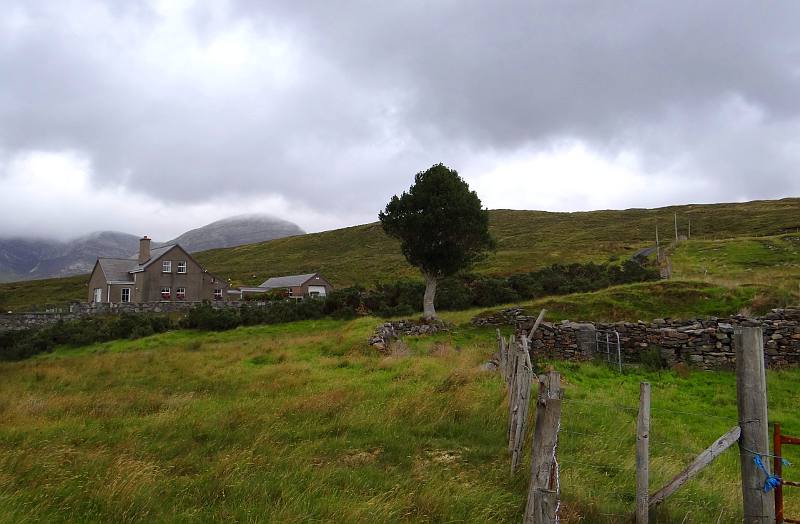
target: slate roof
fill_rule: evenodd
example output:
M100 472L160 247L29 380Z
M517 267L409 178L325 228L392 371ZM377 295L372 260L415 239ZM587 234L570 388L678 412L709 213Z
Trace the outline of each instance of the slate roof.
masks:
M130 272L139 266L137 259L100 258L98 258L98 261L107 281L132 282Z
M151 249L151 257L143 264L139 264L137 258L126 259L114 258L97 258L105 277L107 282L133 282L131 273L144 271L144 269L159 259L164 254L177 245L175 244L169 244Z
M310 273L312 274L291 275L287 276L275 277L270 278L258 286L261 288L265 288L272 289L276 288L295 287L301 286L310 279L318 275L317 273Z
M156 261L160 257L168 251L173 248L177 246L177 244L168 244L151 249L151 255L149 259L143 264L139 266L138 261L135 267L129 271L138 272L142 271Z

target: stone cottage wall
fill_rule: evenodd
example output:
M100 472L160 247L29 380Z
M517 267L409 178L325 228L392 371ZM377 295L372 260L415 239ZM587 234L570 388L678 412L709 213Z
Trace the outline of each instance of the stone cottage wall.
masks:
M595 335L598 330L618 332L624 361L631 362L639 361L641 352L652 347L659 349L663 359L670 365L682 362L704 369L732 369L735 363L732 342L734 327L745 321L755 321L761 324L764 334L766 364L772 368L800 365L800 309L777 309L762 317L753 319L737 316L721 319L716 318L687 320L657 319L651 322L579 323L565 321L557 323L543 323L534 335L532 350L534 355L546 358L573 360L593 359L595 351ZM512 308L491 315L475 317L471 323L480 326L514 326L518 332L528 332L536 318L520 308ZM616 337L612 334L612 342Z

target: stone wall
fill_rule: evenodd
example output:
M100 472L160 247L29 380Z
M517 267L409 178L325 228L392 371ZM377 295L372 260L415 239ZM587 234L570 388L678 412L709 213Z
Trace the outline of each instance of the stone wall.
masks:
M400 321L387 322L378 326L372 336L369 338L368 343L375 348L381 351L386 350L393 339L398 339L404 336L427 335L450 330L450 326L442 321L434 321L430 322L410 320L398 320Z
M41 327L56 323L60 320L69 321L96 315L114 315L124 313L144 313L157 314L180 313L185 312L203 303L202 302L183 301L179 302L128 303L112 304L74 303L70 305L68 312L48 312L0 314L0 331L15 330ZM238 308L244 304L255 307L264 307L270 303L250 301L245 302L235 301L209 302L214 309L231 308Z
M704 369L729 369L735 366L732 342L734 327L746 321L754 321L763 326L766 364L772 368L800 365L800 309L777 309L762 317L751 319L739 316L722 319L715 318L687 320L657 319L651 322L577 323L566 321L555 323L544 322L533 336L532 349L534 355L549 358L573 360L592 359L595 355L595 336L598 330L609 333L613 343L618 333L623 362L636 362L640 360L641 352L650 348L656 348L669 366L682 362ZM528 332L536 318L520 308L512 308L489 315L484 315L474 318L472 324L482 326L514 326L518 332ZM605 341L605 333L601 333L601 339Z

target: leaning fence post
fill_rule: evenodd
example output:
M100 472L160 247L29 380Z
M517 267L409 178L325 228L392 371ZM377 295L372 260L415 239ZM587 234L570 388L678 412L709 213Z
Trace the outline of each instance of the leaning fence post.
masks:
M515 401L517 408L514 414L516 418L511 436L510 447L512 455L511 466L511 472L512 476L518 468L522 458L522 448L524 444L529 409L532 384L534 374L529 354L527 339L524 337L520 337L520 346L515 349L520 363L517 372L517 385Z
M775 520L774 494L771 490L765 491L766 472L770 466L769 461L764 459L769 455L769 441L767 395L762 330L759 324L745 323L740 327L736 328L734 334L734 342L736 362L737 396L739 424L741 428L740 447L740 456L744 517L744 523L772 524Z
M649 485L649 442L650 420L650 384L643 381L640 385L640 396L637 426L636 465L636 524L647 524L649 507L648 495Z
M531 464L531 477L524 519L524 524L549 524L557 522L559 487L559 473L556 452L558 433L560 424L561 402L560 374L553 370L540 378L540 386L537 404L536 423L534 431Z

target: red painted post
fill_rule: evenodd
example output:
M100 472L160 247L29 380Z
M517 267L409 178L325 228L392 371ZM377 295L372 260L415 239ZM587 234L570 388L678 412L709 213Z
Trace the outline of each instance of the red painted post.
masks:
M781 428L779 423L774 423L773 434L773 468L774 474L782 479L782 447ZM775 489L775 509L776 523L781 524L783 521L783 504L782 481Z

